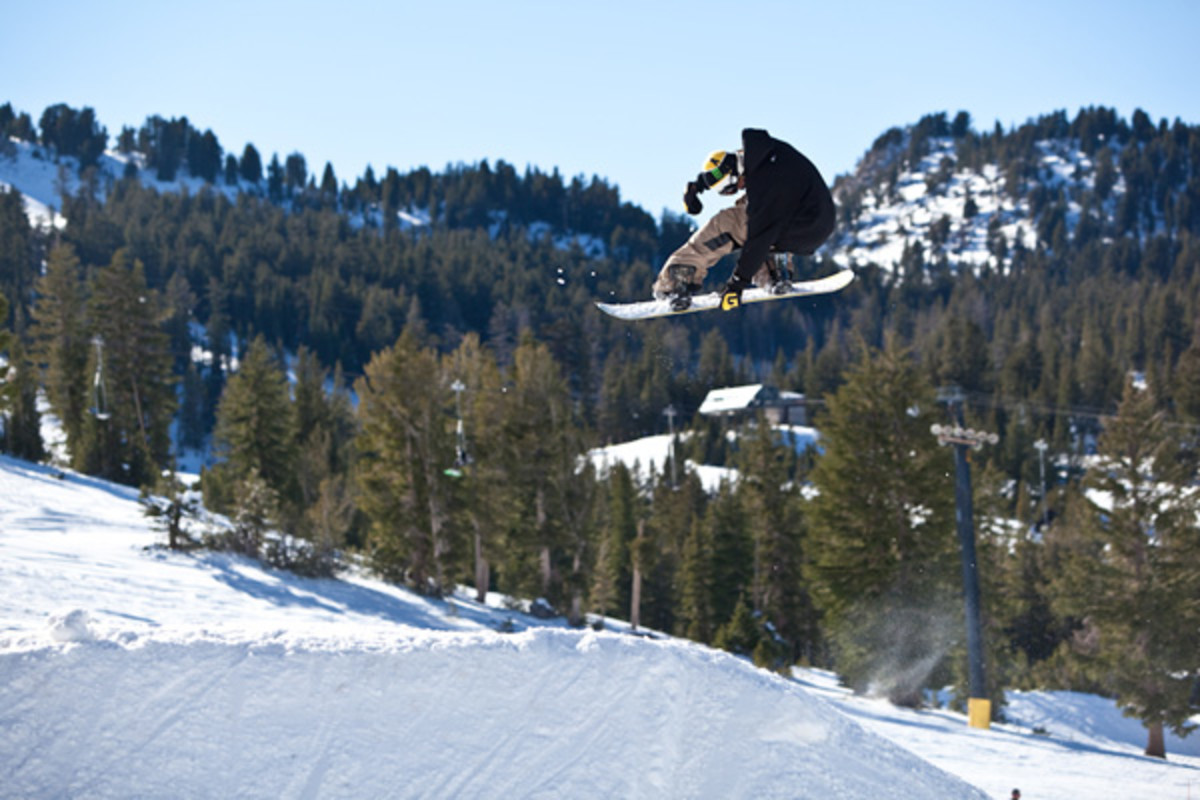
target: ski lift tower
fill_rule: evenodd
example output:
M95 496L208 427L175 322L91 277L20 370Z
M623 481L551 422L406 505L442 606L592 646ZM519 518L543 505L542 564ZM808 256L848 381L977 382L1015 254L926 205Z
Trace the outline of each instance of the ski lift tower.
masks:
M969 673L968 723L972 727L986 729L990 727L991 705L986 686L978 572L973 521L973 502L967 448L979 450L986 443L995 445L1000 438L995 434L965 428L963 421L964 395L959 387L947 387L938 390L938 401L946 403L954 425L945 426L936 424L930 430L938 439L939 445L950 445L954 447L956 472L956 521L962 561Z

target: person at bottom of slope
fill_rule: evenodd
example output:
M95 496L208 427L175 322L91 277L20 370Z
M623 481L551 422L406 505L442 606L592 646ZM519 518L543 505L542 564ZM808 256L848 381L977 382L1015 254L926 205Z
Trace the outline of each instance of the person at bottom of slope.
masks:
M691 305L690 296L698 292L709 269L726 255L740 248L737 264L721 295L721 308L727 310L740 306L743 289L755 285L775 291L786 291L786 284L772 263L772 253L812 254L834 231L835 211L830 191L815 165L791 145L770 136L765 130L747 128L742 133L743 148L737 152L715 151L696 180L689 182L683 198L688 214L698 215L703 208L698 195L709 188L727 196L746 190L733 206L717 213L668 258L652 287L655 299L669 299L674 310L683 310Z

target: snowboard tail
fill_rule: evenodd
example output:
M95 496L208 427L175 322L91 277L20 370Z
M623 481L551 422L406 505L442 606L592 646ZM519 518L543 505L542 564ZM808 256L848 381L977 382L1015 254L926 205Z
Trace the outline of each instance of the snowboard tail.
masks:
M596 306L603 312L619 319L631 320L648 319L714 310L720 308L720 292L710 292L692 295L690 307L677 311L672 309L670 300L655 300L624 303L608 303L596 302ZM819 279L791 282L791 290L777 295L766 289L750 288L743 292L741 304L746 305L754 303L810 297L838 292L850 284L854 279L853 271L845 269Z

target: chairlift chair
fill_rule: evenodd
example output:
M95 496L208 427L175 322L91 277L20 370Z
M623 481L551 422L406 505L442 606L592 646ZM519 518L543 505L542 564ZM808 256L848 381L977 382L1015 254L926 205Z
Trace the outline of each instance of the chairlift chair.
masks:
M98 336L91 340L96 349L96 366L94 374L89 412L97 419L101 421L107 421L111 416L106 394L103 372L103 338Z

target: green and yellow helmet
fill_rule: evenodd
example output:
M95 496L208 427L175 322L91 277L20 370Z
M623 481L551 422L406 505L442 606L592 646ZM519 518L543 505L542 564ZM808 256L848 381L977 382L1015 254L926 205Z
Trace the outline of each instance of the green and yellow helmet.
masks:
M707 188L717 191L722 194L735 194L738 190L738 177L740 173L740 153L717 150L710 154L704 166L701 176Z

